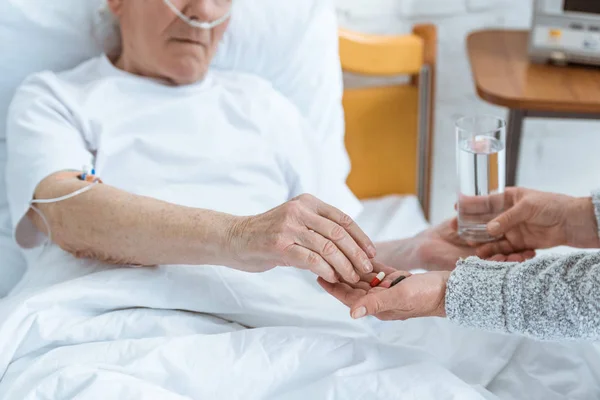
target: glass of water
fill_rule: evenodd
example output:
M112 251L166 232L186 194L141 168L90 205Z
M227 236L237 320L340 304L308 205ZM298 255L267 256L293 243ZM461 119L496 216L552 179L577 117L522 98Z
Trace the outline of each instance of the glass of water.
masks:
M498 239L488 235L486 225L504 210L504 202L506 155L505 151L506 139L506 123L503 119L492 116L482 115L462 118L456 122L457 168L459 185L458 194L458 228L459 234L463 239L471 242L482 243L488 242Z

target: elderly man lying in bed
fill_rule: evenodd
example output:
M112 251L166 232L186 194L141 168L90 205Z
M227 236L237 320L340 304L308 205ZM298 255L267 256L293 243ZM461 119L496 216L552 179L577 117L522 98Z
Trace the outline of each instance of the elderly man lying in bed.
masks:
M108 5L120 24L123 50L115 57L103 56L86 62L71 71L58 74L44 72L29 79L18 91L11 108L8 127L9 163L9 201L19 243L26 248L42 244L44 234L64 250L63 257L82 257L120 265L216 265L248 272L263 272L281 265L309 270L329 282L359 282L360 276L373 271L374 259L399 269L453 269L457 260L475 252L459 241L450 222L404 241L374 245L353 221L358 203L345 185L346 171L339 163L348 161L341 142L334 150L310 142L309 127L295 107L268 84L254 76L209 70L209 64L227 27L231 0L197 0L176 2L174 11L164 1L108 0ZM104 183L65 201L31 206L32 200L53 199L73 193L91 184L80 179L81 167L92 160ZM41 257L38 262L60 269L60 260ZM200 29L189 21L216 21L223 22ZM514 260L521 260L528 254L516 254Z

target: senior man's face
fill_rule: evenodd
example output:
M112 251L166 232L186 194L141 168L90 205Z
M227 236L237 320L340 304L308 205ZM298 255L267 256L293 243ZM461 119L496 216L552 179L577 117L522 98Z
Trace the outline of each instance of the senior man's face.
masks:
M228 25L228 21L210 30L191 27L172 12L162 0L108 0L109 7L120 22L122 37L122 54L116 62L118 67L134 74L162 79L176 85L190 84L203 79L216 52L219 43ZM223 8L224 0L172 0L173 4L185 15L193 20L204 21L215 21L224 15ZM224 1L230 5L231 0Z

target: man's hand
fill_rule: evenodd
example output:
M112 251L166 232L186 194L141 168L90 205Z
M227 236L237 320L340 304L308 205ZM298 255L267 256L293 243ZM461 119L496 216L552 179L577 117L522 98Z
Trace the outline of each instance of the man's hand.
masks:
M476 249L457 235L457 220L453 219L431 228L412 238L394 243L382 244L377 253L381 255L380 260L398 269L410 270L417 269L424 269L432 271L450 271L454 269L458 260L476 255ZM511 261L522 262L535 256L534 251L524 250L510 255Z
M303 195L262 215L243 218L232 228L231 241L235 260L241 269L252 272L261 272L279 266L290 266L309 270L329 282L335 283L342 280L355 283L360 280L359 273L370 273L373 269L371 259L375 257L376 251L372 242L350 217L339 210L310 195Z
M420 317L446 317L445 302L446 285L451 272L434 272L412 275L406 272L397 271L389 275L377 288L370 288L366 281L370 276L365 276L363 280L357 284L340 283L332 284L320 279L319 284L329 293L351 309L351 317L356 319L371 315L383 320L403 320ZM408 277L390 289L391 282L401 275ZM386 269L386 267L377 266L375 270Z
M582 248L593 248L600 247L600 242L598 236L598 229L591 198L576 198L564 195L542 192L520 188L508 188L505 193L504 204L506 211L493 220L488 225L488 230L491 235L505 238L497 242L484 245L477 250L477 255L481 257L499 261L507 260L503 255L521 251L525 249L544 249L564 245ZM509 258L508 261L518 261Z

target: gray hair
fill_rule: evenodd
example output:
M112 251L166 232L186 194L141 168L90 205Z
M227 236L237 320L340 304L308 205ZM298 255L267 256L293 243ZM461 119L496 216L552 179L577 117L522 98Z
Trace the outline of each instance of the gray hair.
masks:
M104 0L102 0L103 4L95 14L94 19L94 36L98 43L103 49L107 55L115 55L120 53L121 49L121 36L119 23L117 19L108 7Z

